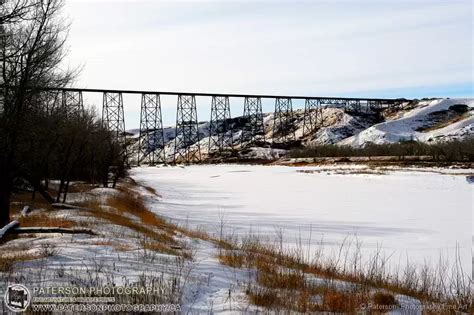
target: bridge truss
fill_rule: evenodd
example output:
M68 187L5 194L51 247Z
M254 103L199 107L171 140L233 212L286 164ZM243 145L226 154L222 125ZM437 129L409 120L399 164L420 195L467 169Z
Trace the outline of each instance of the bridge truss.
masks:
M296 140L295 132L294 127L292 102L290 98L282 98L278 97L275 101L275 106L273 124L273 129L272 134L274 143L283 143Z
M229 98L243 98L243 116L241 120L241 145L247 145L265 141L265 132L264 117L262 109L262 99L275 99L275 105L271 139L273 143L280 143L295 140L294 120L292 100L305 100L303 124L303 137L309 137L319 128L324 125L323 110L329 107L340 108L349 113L357 115L376 113L388 108L399 108L407 99L356 98L267 95L226 94L218 93L197 93L121 90L86 89L74 88L41 88L42 91L55 95L51 100L49 106L57 108L58 99L60 95L62 107L67 115L84 109L83 93L103 93L102 119L104 126L110 130L115 138L125 145L126 139L123 94L141 94L140 136L137 161L150 164L165 163L170 160L165 153L165 139L163 129L160 95L172 95L177 96L177 107L174 146L169 146L172 152L172 162L176 163L185 162L189 163L201 161L201 135L199 129L197 114L196 97L211 97L211 117L209 127L209 135L208 152L220 151L234 146L235 127L240 121L231 119L230 103Z
M141 107L140 122L138 160L138 164L143 163L147 163L151 165L158 163L166 163L165 145L162 121L161 103L159 94L149 94L143 93L141 99Z
M194 95L178 95L176 126L175 143L173 159L173 163L187 162L185 163L196 162L201 162L200 136L197 115L196 100Z
M227 147L233 147L233 132L231 122L230 123L231 118L229 97L225 96L213 96L211 106L211 115L209 129L209 145L208 152L210 153L217 150L217 151L221 152Z
M265 141L265 132L263 118L262 106L260 97L245 97L244 104L244 111L243 115L244 123L242 130L241 139L241 146L245 143L249 145L255 143L259 141Z

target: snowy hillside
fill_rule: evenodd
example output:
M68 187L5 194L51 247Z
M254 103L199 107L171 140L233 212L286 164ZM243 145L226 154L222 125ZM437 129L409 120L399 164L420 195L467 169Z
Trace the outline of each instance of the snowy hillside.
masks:
M371 143L380 144L411 140L426 142L454 140L464 138L465 136L474 134L474 99L436 99L438 100L425 101L419 102L415 108L409 111L402 113L401 117L374 125L356 135L343 140L338 144L345 144L358 147L362 146L367 143Z
M458 139L474 134L474 99L437 99L431 100L416 101L404 103L402 109L390 109L377 113L356 115L345 112L343 108L322 108L322 116L318 116L319 127L310 134L303 135L304 110L300 109L294 111L293 116L292 127L295 132L295 140L303 145L342 144L359 147L369 143L383 144L411 140L427 142ZM248 148L247 143L241 143L242 130L247 122L244 117L231 118L228 122L232 129L232 133L228 132L226 141L239 152L240 157L256 159L275 159L285 154L286 150L273 146L273 133L274 113L265 113L264 117L265 141L259 143L258 147ZM199 122L199 144L202 157L207 158L209 151L209 122ZM174 150L175 127L165 127L164 131L165 151L167 159L172 161ZM131 130L132 138L131 152L138 151L138 130Z
M300 109L294 111L292 128L294 129L295 139L303 144L334 144L342 140L368 128L378 121L374 115L354 116L344 112L344 110L339 108L323 108L321 117L322 125L311 134L303 135L304 115L304 110ZM274 117L274 113L264 113L263 116L265 142L259 142L259 147L254 147L248 148L246 142L242 142L242 131L247 121L243 117L239 117L229 120L229 124L232 128L232 137L230 131L227 135L229 144L232 143L232 148L237 150L248 158L257 159L272 159L277 158L287 151L272 147ZM198 125L200 139L199 144L202 156L205 157L209 154L209 122L200 122ZM175 146L175 127L164 127L165 154L168 160L172 160ZM132 142L130 148L132 153L138 151L139 130L128 130L129 138ZM132 158L136 155L137 154L132 154ZM246 150L242 151L243 148L247 148Z

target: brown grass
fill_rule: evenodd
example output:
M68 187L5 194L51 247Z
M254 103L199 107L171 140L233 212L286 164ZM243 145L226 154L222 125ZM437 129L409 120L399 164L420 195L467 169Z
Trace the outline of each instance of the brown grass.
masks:
M11 271L16 263L38 259L44 257L40 254L34 254L23 251L24 252L20 252L10 255L6 255L4 254L0 255L0 272L7 272Z
M398 304L393 294L387 292L383 292L379 291L373 295L372 300L375 305L380 305L387 306L398 305Z
M33 213L25 217L19 217L20 227L50 227L71 228L77 226L78 224L77 222L70 220L66 218L56 217L53 215L54 211L48 212Z
M370 303L381 305L397 305L393 294L397 293L413 297L428 303L446 303L450 305L462 305L466 303L447 297L442 297L432 288L422 288L411 285L412 281L422 281L415 276L407 278L395 279L377 269L371 270L373 274L358 272L354 272L338 268L334 261L323 263L306 263L299 252L281 252L276 246L264 243L255 238L248 237L239 243L232 243L233 249L226 249L221 251L218 257L221 263L236 268L248 268L256 270L256 278L257 286L248 288L247 293L251 301L256 305L295 311L305 311L309 310L344 312L356 312L360 305ZM323 285L316 283L308 283L307 277L313 275L320 279L339 280L353 284L349 293L335 287ZM287 294L280 294L289 290L299 298L289 299ZM316 305L312 302L314 295L323 300L321 304ZM368 293L375 288L382 289L373 295ZM427 278L432 280L439 275L433 274Z
M272 269L269 269L264 272L258 273L257 278L257 283L268 288L294 289L299 289L303 290L307 287L304 274L298 271L292 270L288 271L284 271ZM271 265L268 266L271 267Z
M192 257L190 253L187 249L179 249L183 247L174 237L180 230L177 226L168 222L149 210L143 197L138 194L133 188L133 184L125 183L118 186L117 193L108 197L104 204L95 200L77 204L87 209L88 214L116 225L128 228L137 233L142 240L141 243L144 249L188 258ZM123 251L130 250L128 246L118 247L118 249Z
M10 208L12 216L18 215L24 206L28 205L32 209L41 209L54 210L50 203L41 196L42 195L37 192L34 199L32 198L33 194L30 192L22 191L13 194L11 200Z
M156 231L156 230L151 228L136 221L129 217L125 216L125 214L130 212L113 212L105 209L97 202L90 202L84 205L88 208L89 214L97 218L105 220L113 224L129 228L142 235L157 241L175 244L174 238L165 233Z
M221 252L218 256L219 261L223 264L232 267L237 268L241 268L245 266L246 266L247 258L248 254L235 250L228 250L230 251Z
M172 226L162 218L150 211L146 205L145 200L134 191L127 186L119 186L118 189L119 193L111 198L108 198L107 205L115 208L118 212L123 213L129 213L138 217L142 223L149 226L160 227L166 229L168 229ZM170 230L175 230L174 225Z
M329 310L333 312L340 312L351 313L355 311L360 309L362 305L367 303L368 299L366 295L358 293L352 293L342 292L333 290L329 290L323 294L323 307L325 310Z
M127 251L131 251L133 248L130 246L126 244L116 244L113 246L115 250L123 252Z
M349 293L341 292L331 289L327 289L316 298L314 294L305 290L280 290L257 286L251 286L246 292L251 303L261 307L264 307L270 310L281 311L281 313L287 313L298 312L302 313L323 312L330 312L347 313L351 314L361 309L361 305L369 301L365 296L355 293Z

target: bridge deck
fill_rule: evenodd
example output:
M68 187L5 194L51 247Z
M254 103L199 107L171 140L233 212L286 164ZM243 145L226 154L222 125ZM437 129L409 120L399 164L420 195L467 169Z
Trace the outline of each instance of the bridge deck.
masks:
M405 98L375 98L353 97L315 96L293 95L282 95L260 94L250 94L228 93L192 92L188 91L184 92L180 91L164 91L130 90L107 89L89 88L70 88L47 87L39 89L47 91L69 91L73 92L110 93L135 94L148 94L171 95L188 95L212 97L217 96L244 98L271 98L269 99L277 98L300 99L309 99L332 100L340 100L371 101L384 101L393 102L403 100L409 100Z

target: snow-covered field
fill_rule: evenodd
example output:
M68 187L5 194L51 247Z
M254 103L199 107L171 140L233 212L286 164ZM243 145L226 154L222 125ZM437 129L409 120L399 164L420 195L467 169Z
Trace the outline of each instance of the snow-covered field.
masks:
M322 242L326 250L336 251L345 237L352 235L362 242L363 252L369 257L379 246L390 259L389 264L403 266L407 261L421 265L426 263L436 265L441 256L454 264L455 250L459 247L463 267L467 275L471 275L471 264L473 185L468 182L464 173L472 170L457 171L434 169L407 170L393 169L374 172L362 166L320 167L251 166L245 165L204 165L184 167L135 168L130 172L133 178L156 189L162 196L162 201L153 205L154 211L190 227L199 227L217 234L223 221L226 233L241 235L256 233L274 239L278 230L282 230L287 246L294 246L298 243L315 245Z

